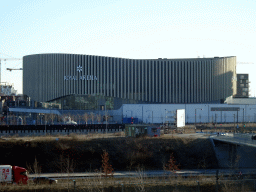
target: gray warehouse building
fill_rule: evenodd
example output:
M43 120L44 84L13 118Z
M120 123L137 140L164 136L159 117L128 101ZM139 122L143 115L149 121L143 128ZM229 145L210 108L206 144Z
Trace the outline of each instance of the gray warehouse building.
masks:
M181 59L169 59L165 58L153 59L130 59L89 55L67 54L37 54L35 55L28 55L23 57L23 94L28 95L33 100L39 102L55 102L60 104L63 109L93 109L98 110L103 108L107 104L107 109L116 109L120 108L122 104L181 104L204 103L221 103L228 97L236 94L236 56L224 57Z

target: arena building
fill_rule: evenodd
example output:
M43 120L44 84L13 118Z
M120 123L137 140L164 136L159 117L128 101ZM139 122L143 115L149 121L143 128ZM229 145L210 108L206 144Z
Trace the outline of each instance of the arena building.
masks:
M181 59L169 59L165 58L153 59L130 59L89 55L67 54L37 54L23 57L23 93L38 103L43 102L54 102L60 104L62 109L100 110L107 106L107 109L118 109L124 104L182 104L205 103L222 103L228 97L236 94L236 56L226 57L203 58Z

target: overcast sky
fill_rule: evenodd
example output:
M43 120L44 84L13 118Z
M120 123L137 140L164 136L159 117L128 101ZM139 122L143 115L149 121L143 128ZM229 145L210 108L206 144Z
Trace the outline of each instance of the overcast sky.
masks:
M237 68L237 73L249 73L249 78L251 82L251 96L255 96L256 80L256 64L256 0L231 0L227 1L207 0L181 0L177 1L157 0L68 0L9 0L0 2L0 58L11 58L6 55L21 59L25 55L45 53L68 53L118 57L138 59L165 58L187 58L225 56L237 56L237 61L244 62L251 62L255 64L240 64ZM15 61L2 62L2 82L13 83L18 92L22 93L22 71L6 71L6 67L21 68L23 62Z

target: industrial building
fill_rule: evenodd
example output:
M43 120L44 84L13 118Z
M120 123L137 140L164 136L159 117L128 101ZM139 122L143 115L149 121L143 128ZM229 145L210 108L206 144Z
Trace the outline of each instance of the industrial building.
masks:
M218 124L235 123L256 123L256 104L167 104L163 105L159 104L153 104L149 105L145 104L124 104L121 111L123 118L130 117L137 118L139 123L152 124L163 124L165 123L176 124L177 110L181 109L185 109L185 124L191 124L214 123Z
M248 98L249 96L249 74L237 74L237 94L234 96L237 98Z
M106 107L108 109L117 110L124 104L188 104L211 103L223 103L226 98L236 94L236 56L226 57L203 58L181 59L169 59L165 58L153 59L130 59L89 55L67 54L37 54L35 55L28 55L23 57L23 93L27 95L39 105L42 102L54 102L60 105L61 109L92 110L102 110Z

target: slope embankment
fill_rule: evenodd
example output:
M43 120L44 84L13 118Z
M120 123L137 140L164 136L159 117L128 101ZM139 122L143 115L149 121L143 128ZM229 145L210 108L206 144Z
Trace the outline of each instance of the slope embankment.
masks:
M8 164L15 165L27 168L31 173L40 172L82 172L100 170L102 163L102 155L104 150L108 152L109 156L109 161L115 171L130 170L136 170L138 167L147 170L163 170L163 168L170 158L170 155L173 154L174 158L180 169L206 169L217 168L218 165L210 140L205 138L175 137L175 136L155 138L127 138L123 137L101 138L91 138L87 136L82 137L75 135L64 137L16 138L0 139L0 149L1 153L0 164Z

